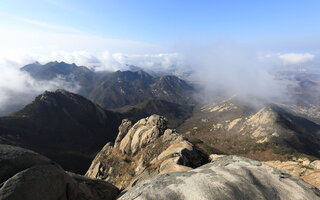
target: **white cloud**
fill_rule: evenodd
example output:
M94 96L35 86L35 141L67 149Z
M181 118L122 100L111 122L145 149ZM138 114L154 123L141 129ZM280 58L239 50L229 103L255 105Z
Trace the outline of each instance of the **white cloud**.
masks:
M137 41L111 39L92 35L88 35L81 33L66 33L56 32L56 29L65 28L48 24L44 24L36 22L37 26L43 26L52 30L46 31L42 30L16 29L3 29L0 33L0 64L18 67L37 61L44 63L56 60L70 63L74 63L94 68L98 71L107 70L112 71L126 69L123 64L124 60L119 60L118 52L121 52L121 55L146 54L158 54L157 51L161 51L164 49L155 45ZM154 60L158 59L157 56L152 56ZM166 61L160 61L164 64ZM129 56L132 57L140 57L138 56ZM144 63L145 67L148 63ZM161 56L165 59L166 56Z
M106 71L127 70L129 65L134 65L147 70L159 71L163 71L182 68L184 65L183 56L177 53L157 54L135 54L113 53L113 54L108 51L104 51L96 53L91 53L87 51L54 51L42 54L38 54L29 52L23 49L18 49L14 51L9 51L1 55L0 56L0 64L7 66L10 66L18 68L30 63L37 61L43 64L53 61L63 61L69 63L74 63L80 66L84 66L88 67L93 70L98 71Z
M58 77L52 80L48 81L36 81L26 73L19 70L11 66L5 66L1 64L0 67L0 115L6 114L9 112L16 111L16 109L21 107L31 102L36 95L42 93L46 90L54 90L59 88L64 89L72 92L76 92L81 88L78 84L74 82L66 82L62 77Z
M236 94L241 97L249 101L256 99L267 101L288 101L286 94L288 82L280 80L277 80L273 74L269 73L269 69L276 65L269 66L270 62L265 56L261 56L255 49L251 49L244 46L220 43L213 45L193 47L192 51L189 51L185 54L186 62L192 66L194 73L192 74L190 79L195 81L199 85L203 87L203 91L195 98L202 99L206 102L216 98L221 94L229 96Z
M31 101L31 97L46 90L62 87L73 90L74 88L60 79L47 82L39 82L17 70L24 65L37 61L43 64L55 60L87 66L98 71L106 70L111 71L128 69L126 64L133 65L149 70L158 71L169 71L173 69L192 70L196 72L192 79L205 86L207 92L199 96L212 96L217 90L232 93L241 93L245 96L255 96L265 99L274 99L278 97L283 97L286 87L277 82L266 70L266 65L279 66L279 61L286 65L294 65L312 61L315 56L309 53L301 54L270 54L269 56L257 58L257 52L253 49L223 43L215 45L210 44L200 45L181 45L176 51L163 45L157 45L136 41L112 39L94 35L90 35L74 31L69 27L64 27L32 20L21 20L33 28L3 28L0 33L0 106L5 107L12 103L27 103ZM180 52L178 53L162 53L164 52ZM40 28L34 30L34 25ZM29 98L18 98L24 96Z
M166 47L137 41L127 40L112 39L94 35L89 35L81 32L71 27L52 24L45 22L0 12L3 17L13 20L19 21L25 25L20 28L6 27L4 26L0 33L0 64L18 67L37 61L44 63L52 61L62 61L87 66L98 71L106 70L111 71L127 69L126 64L136 65L143 68L168 68L174 65L179 65L178 54L163 54L160 52L167 52ZM56 1L48 0L48 3L56 4Z
M129 54L115 53L117 54L113 54L113 58L117 61L123 65L128 64L134 65L145 69L154 70L170 70L172 67L177 68L182 66L183 64L183 58L181 54L175 53L171 53L149 54L144 54L140 55L136 54L131 55Z
M287 54L282 54L278 56L282 61L284 65L296 65L303 64L310 61L313 61L315 57L316 56L310 53L301 53L303 54L295 53L289 53Z
M63 61L69 63L76 63L77 65L86 66L97 71L106 71L127 70L128 68L127 64L132 64L145 69L160 69L165 70L170 69L171 66L180 65L180 58L179 54L144 54L140 55L136 54L129 54L117 53L113 54L107 51L98 52L94 54L87 51L55 51L38 54L23 48L19 49L12 49L0 55L0 116L16 110L31 102L33 98L46 90L51 91L60 88L73 92L77 92L81 87L75 82L66 82L63 77L58 77L53 80L47 81L38 81L29 76L28 74L19 70L19 68L27 64L37 61L43 64L52 61Z

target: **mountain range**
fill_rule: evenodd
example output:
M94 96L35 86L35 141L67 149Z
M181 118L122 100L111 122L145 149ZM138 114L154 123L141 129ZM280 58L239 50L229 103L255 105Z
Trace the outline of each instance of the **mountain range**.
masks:
M79 138L79 147L86 145L86 158L92 159L92 155L99 150L105 142L114 141L117 128L123 118L127 118L134 122L153 114L158 114L167 117L169 122L168 128L176 128L208 154L212 153L237 154L261 160L282 159L287 160L291 155L301 154L313 157L319 157L319 126L316 120L311 120L310 113L316 112L298 112L303 104L284 104L262 103L258 105L235 98L207 105L202 105L194 99L196 89L185 81L173 76L153 77L136 66L134 71L124 71L97 73L87 68L61 62L51 62L44 65L37 63L24 66L21 70L25 71L38 80L49 80L60 75L68 81L75 81L80 84L82 89L79 93L89 99L84 103L100 109L95 109L95 114L89 114L87 110L79 113L83 106L65 112L64 108L57 114L48 114L51 112L41 112L42 108L38 102L44 96L51 94L51 96L64 95L67 102L62 101L59 106L65 106L69 103L77 105L77 98L84 98L61 90L51 93L46 93L37 97L35 101L24 109L8 117L2 118L2 127L7 131L9 123L18 124L10 121L23 121L30 118L21 116L30 116L21 113L41 113L38 118L47 119L48 122L43 122L36 131L33 124L30 132L36 132L51 126L52 130L64 124L72 127L74 120L70 121L70 114L79 117L98 115L102 112L106 112L109 120L103 125L93 125L109 131L107 136L99 129L92 130L91 126L101 119L94 117L87 117L93 119L90 123L85 124L85 132L90 134L86 135L80 131L80 125L70 131L62 130L61 135L77 132L84 137ZM295 90L301 87L313 88L317 85L309 83L312 77L303 74L290 72L280 72L279 77L293 78L301 82ZM95 141L90 141L97 146L90 149L90 145L81 142L91 134L99 134ZM76 141L69 140L68 147L76 152L80 152L71 143ZM60 114L61 123L53 124L54 118ZM308 95L299 94L299 98L310 99ZM43 142L44 146L53 140L49 137L47 141ZM67 170L69 166L59 161ZM5 140L10 141L10 137L1 137ZM39 150L31 146L25 146L35 150ZM57 152L54 148L48 152ZM40 153L49 154L40 149ZM38 124L42 120L35 119ZM24 129L18 125L16 129ZM110 112L104 109L113 109ZM87 162L83 166L89 166ZM85 167L80 171L83 173ZM317 105L311 103L307 105Z
M287 109L283 109L281 105L273 104L251 105L235 97L233 98L196 108L192 116L179 127L178 131L197 143L204 148L210 153L236 154L260 160L287 159L295 155L303 154L319 158L320 154L320 125L309 120L295 115Z
M190 83L172 75L151 75L132 65L133 71L95 72L85 67L61 62L51 62L43 65L36 63L24 66L21 70L38 80L50 80L58 78L81 86L78 94L59 89L42 93L22 109L0 119L0 183L0 199L21 198L37 199L32 194L59 196L63 199L82 199L89 198L104 199L108 197L112 199L184 199L200 197L204 199L223 198L235 199L240 198L280 199L311 198L318 199L320 192L314 186L319 187L317 176L320 174L320 126L317 114L318 101L311 99L317 95L312 93L318 88L318 83L305 74L294 73L293 78L300 83L289 90L297 102L284 103L250 100L236 96L206 104L197 101L197 89ZM315 186L310 185L299 179L268 166L267 164L284 170L294 176L299 176ZM292 74L284 73L281 77L291 78ZM72 173L85 174L85 177ZM57 186L50 190L51 185ZM186 191L193 191L191 195Z
M195 104L194 100L192 99L194 90L193 86L175 76L168 75L159 77L155 77L141 70L135 71L98 72L94 72L87 68L82 66L77 66L74 64L68 64L64 62L52 62L42 65L36 62L37 63L26 65L20 69L28 73L34 78L38 80L51 80L56 77L60 77L64 78L68 81L77 83L82 87L78 93L89 99L95 103L106 109L111 109L118 108L129 105L134 105L152 99L160 99L180 104Z
M21 110L4 117L0 117L0 143L21 146L42 153L61 165L67 170L83 174L88 168L94 156L102 147L105 143L114 141L117 135L118 127L121 123L122 119L128 118L135 122L141 118L146 117L152 114L162 114L172 121L168 126L174 128L181 124L193 112L193 107L188 105L181 105L161 100L149 100L140 104L123 108L116 111L106 110L82 96L61 89L51 92L46 91L35 98L33 102L27 105Z

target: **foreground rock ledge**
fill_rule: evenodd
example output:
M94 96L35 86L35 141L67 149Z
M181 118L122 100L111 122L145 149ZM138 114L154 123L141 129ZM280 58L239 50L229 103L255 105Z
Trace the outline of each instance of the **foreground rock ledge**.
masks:
M91 199L98 200L110 200L115 199L118 194L118 189L114 186L104 181L89 178L76 174L65 172L59 165L54 163L47 158L29 150L8 145L0 145L0 200L87 200Z
M257 200L268 199L272 200L276 199L295 200L302 199L315 200L320 199L320 191L313 186L305 182L301 179L293 177L258 161L253 160L236 156L224 156L226 157L216 158L210 163L189 171L183 172L176 172L164 174L158 176L139 183L129 190L118 199L123 200L154 200L181 199L190 200L225 199L229 200L248 199Z

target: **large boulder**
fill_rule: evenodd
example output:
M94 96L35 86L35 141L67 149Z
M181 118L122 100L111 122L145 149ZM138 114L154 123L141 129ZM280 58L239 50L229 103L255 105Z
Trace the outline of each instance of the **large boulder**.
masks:
M35 165L45 164L49 164L53 162L49 159L41 155L30 150L25 149L18 147L7 145L0 144L0 183L1 183L8 179L12 176L19 172L31 167Z
M154 200L178 199L193 200L221 199L232 200L244 199L261 200L268 199L272 200L277 199L284 199L297 200L308 199L313 200L320 199L320 191L313 186L305 182L301 179L293 177L258 161L253 160L236 156L227 156L214 159L210 163L195 169L184 172L176 172L163 174L156 177L145 180L137 184L121 196L119 200Z
M45 200L67 200L110 199L115 199L118 194L118 189L111 184L104 181L88 178L83 176L65 172L59 165L52 162L51 160L32 151L17 147L6 145L0 145L0 200L34 200L38 199Z
M185 171L197 167L206 162L206 158L189 142L173 130L167 128L167 119L158 115L153 115L142 119L133 125L129 120L123 120L119 128L119 133L114 145L108 143L97 155L86 174L88 177L101 179L109 182L122 189L127 189L145 179L159 174L176 171Z

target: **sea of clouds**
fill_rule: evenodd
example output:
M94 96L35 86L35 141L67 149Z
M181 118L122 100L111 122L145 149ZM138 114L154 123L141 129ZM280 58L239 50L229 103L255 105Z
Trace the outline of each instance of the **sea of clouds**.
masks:
M37 61L43 64L52 61L63 61L67 63L74 63L80 66L85 66L94 71L107 71L128 70L130 65L134 65L147 71L164 72L181 72L186 71L191 72L188 80L202 87L202 93L198 95L199 99L207 101L221 91L228 95L233 95L235 94L246 97L254 97L269 100L283 99L287 98L286 93L287 85L293 83L286 80L277 80L274 75L273 71L279 69L291 67L302 67L307 66L313 63L317 60L317 56L311 53L306 52L300 53L279 53L261 52L247 49L240 46L225 44L218 44L209 46L194 46L187 48L176 48L174 53L135 54L133 53L112 53L109 51L91 52L82 50L76 51L55 50L50 52L40 53L34 53L18 49L14 51L8 51L0 56L0 113L5 114L32 101L35 96L47 90L54 90L60 88L68 90L76 93L80 88L77 84L68 82L62 76L49 81L38 81L34 79L25 72L21 72L20 68L27 64Z

